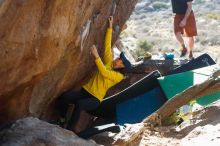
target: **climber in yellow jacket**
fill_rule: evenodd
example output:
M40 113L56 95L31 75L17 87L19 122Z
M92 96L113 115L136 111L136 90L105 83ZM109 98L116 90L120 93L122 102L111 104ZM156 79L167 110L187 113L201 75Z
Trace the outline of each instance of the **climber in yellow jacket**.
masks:
M67 128L73 130L77 133L78 132L76 129L72 129L79 119L81 110L90 111L96 109L102 101L105 95L109 88L113 86L123 80L124 76L121 72L127 72L131 69L131 65L130 63L126 58L123 52L121 53L119 58L113 60L113 57L111 48L112 32L113 18L111 15L108 20L109 22L109 26L106 33L104 46L105 46L103 62L101 59L97 51L97 49L95 45L94 44L91 48L91 52L95 59L95 63L98 69L98 70L91 78L83 87L80 91L77 92L72 90L65 93L60 97L60 109L62 114L65 115L66 109L67 111L68 104L75 104L74 112L70 121Z

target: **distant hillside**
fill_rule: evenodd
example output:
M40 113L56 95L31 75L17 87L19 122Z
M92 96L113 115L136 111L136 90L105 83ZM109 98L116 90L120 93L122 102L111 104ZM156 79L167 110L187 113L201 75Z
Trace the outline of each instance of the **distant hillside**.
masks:
M176 56L179 56L179 46L177 42L173 33L173 15L170 0L139 0L133 13L127 23L128 27L121 35L123 41L126 46L132 50L134 57L142 56L145 51L149 51L153 53L163 53L174 49L176 53ZM209 53L216 61L220 56L220 0L194 0L193 5L193 9L196 16L197 25L198 31L198 35L195 39L195 49L194 47L195 55L197 56L205 52ZM217 61L220 63L220 60Z

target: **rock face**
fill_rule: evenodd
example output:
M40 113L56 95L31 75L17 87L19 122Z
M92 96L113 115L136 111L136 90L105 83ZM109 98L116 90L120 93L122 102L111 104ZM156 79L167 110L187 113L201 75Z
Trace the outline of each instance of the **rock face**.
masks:
M114 43L123 25L130 15L137 1L138 0L115 0L111 1L97 0L88 1L82 0L1 0L0 3L0 76L0 124L26 116L30 115L42 118L48 117L47 112L51 104L56 98L56 97L67 89L79 87L94 68L93 59L89 53L89 48L92 44L96 44L101 55L103 52L103 46L104 36L107 25L107 18L114 13ZM83 40L81 36L85 36Z
M21 119L15 122L10 128L2 130L0 133L0 145L3 146L40 146L38 145L47 146L68 146L72 145L81 146L96 146L95 142L89 141L84 140L75 135L73 132L63 129L58 126L53 125L39 120L36 118L32 118L31 117L27 118Z

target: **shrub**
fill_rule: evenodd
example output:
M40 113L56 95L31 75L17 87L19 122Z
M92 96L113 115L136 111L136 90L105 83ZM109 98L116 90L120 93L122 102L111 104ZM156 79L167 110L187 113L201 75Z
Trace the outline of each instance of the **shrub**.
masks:
M152 49L153 45L149 43L146 41L141 41L139 42L138 43L138 49L141 49L146 52Z
M137 43L137 47L133 52L132 50L132 54L136 59L140 57L140 56L144 56L145 53L150 51L153 47L153 46L150 42L149 44L146 40L144 41L140 41Z
M206 16L207 18L216 20L220 20L220 14L218 13L208 13Z

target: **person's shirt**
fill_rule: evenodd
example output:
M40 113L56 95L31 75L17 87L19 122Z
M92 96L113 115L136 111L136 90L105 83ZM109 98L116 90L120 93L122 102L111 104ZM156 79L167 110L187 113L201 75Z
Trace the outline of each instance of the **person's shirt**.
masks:
M172 5L173 13L180 14L185 14L187 10L188 6L187 7L187 2L190 2L194 0L171 0Z
M113 58L111 48L112 33L112 29L108 27L105 38L105 42L104 59L103 57L104 64L102 61L100 57L95 60L96 65L98 69L98 70L91 78L88 83L86 83L83 87L84 89L95 97L102 101L108 90L110 88L121 81L124 77L124 75L119 72L115 71L114 70L112 66L113 60Z

